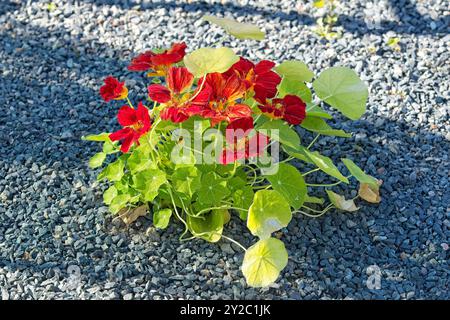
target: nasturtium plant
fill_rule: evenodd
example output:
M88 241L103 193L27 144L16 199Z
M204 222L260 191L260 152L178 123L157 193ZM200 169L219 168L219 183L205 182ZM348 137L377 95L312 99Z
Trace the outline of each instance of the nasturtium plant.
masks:
M279 64L268 60L254 62L236 54L234 49L216 45L188 51L185 43L174 43L170 48L143 52L132 59L128 69L143 72L149 79L146 100L133 103L126 82L110 76L105 79L99 95L107 102L118 100L123 103L117 114L120 130L87 136L82 139L101 143L102 147L88 162L92 169L100 168L97 180L109 182L102 199L112 213L129 225L142 216L152 217L153 226L165 230L171 222L180 223L184 230L180 236L182 241L198 238L210 242L231 241L245 251L242 268L243 275L250 286L263 287L275 282L288 262L288 252L280 238L292 219L301 214L311 217L321 216L333 208L350 212L358 210L355 201L360 198L372 203L380 202L379 181L362 170L350 158L343 158L340 166L329 157L324 155L315 143L324 135L347 139L351 134L333 127L326 121L333 118L327 107L336 109L349 119L358 119L364 112L368 94L367 87L352 70L342 66L329 68L316 75L305 63L295 60L284 61ZM239 39L262 40L265 34L256 26L227 19L208 16L204 20L218 25ZM257 241L248 248L227 236L226 225L234 215L243 222ZM353 177L359 182L358 197L347 199L332 190L332 186L351 183ZM314 183L314 173L319 171L329 176L329 184ZM328 204L324 198L314 194L315 188L325 188Z

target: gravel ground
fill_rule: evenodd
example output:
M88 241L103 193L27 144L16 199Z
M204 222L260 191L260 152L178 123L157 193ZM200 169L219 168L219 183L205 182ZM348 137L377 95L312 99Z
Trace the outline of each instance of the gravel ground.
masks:
M339 11L343 38L328 43L315 37L311 29L318 12L302 1L193 1L103 0L55 1L57 10L49 10L48 1L2 0L0 6L0 150L0 284L2 299L100 298L105 299L221 299L449 299L450 190L449 55L449 13L447 0L344 1ZM97 94L102 79L110 73L127 80L134 96L145 97L142 75L124 70L130 57L146 48L163 47L175 41L185 40L191 48L215 42L221 34L198 19L205 13L223 14L256 22L268 32L268 39L260 43L231 41L230 45L255 59L266 57L279 62L285 59L301 59L316 71L337 64L353 67L369 85L371 94L367 112L361 120L352 123L339 116L334 126L355 132L351 141L324 139L329 147L321 148L323 153L337 157L345 154L354 159L368 172L384 180L381 190L383 201L378 205L361 204L361 208L355 215L333 212L319 219L296 216L282 236L292 259L274 287L263 289L248 288L239 269L243 254L230 243L209 244L201 241L178 243L180 226L176 224L163 231L148 229L152 221L142 218L128 229L111 220L101 200L101 185L95 182L96 173L87 168L87 158L99 149L97 144L80 141L81 135L110 129L116 125L114 106L103 104ZM239 221L233 220L225 233L247 245L254 241ZM381 281L380 288L368 288L366 281L371 273L379 271ZM400 37L401 52L396 52L386 45L387 37ZM353 191L342 189L350 196Z

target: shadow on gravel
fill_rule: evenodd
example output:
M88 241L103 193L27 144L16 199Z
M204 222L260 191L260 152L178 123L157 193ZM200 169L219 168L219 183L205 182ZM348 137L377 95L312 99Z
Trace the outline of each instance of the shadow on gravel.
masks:
M359 34L383 34L389 31L393 31L399 34L450 34L450 16L445 16L435 20L424 16L419 13L414 3L409 0L388 0L397 17L398 21L381 21L377 28L370 28L364 20L343 14L339 16L340 25L348 32ZM311 25L315 24L315 18L297 11L270 10L266 8L247 5L244 6L231 3L215 3L213 4L200 1L189 3L180 3L176 1L155 1L151 3L141 3L133 0L126 2L119 1L114 4L124 9L127 9L139 7L143 10L152 10L160 8L180 8L187 12L201 12L211 14L222 14L226 12L234 13L239 16L252 15L260 15L269 19L298 20L303 25ZM110 1L106 0L81 0L87 3L93 3L99 5L111 5ZM431 27L430 23L434 23L434 27Z
M16 1L17 2L15 2L8 0L1 0L2 2L0 8L0 15L6 14L8 12L13 11L19 9L21 5Z

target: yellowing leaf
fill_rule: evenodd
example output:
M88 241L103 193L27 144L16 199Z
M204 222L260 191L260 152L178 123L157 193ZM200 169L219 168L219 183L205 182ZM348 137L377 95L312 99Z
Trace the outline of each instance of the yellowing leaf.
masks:
M373 203L378 203L382 200L381 199L379 192L379 188L367 183L361 183L360 186L358 193L360 197L368 202Z
M224 222L224 215L222 211L214 210L209 213L198 217L194 217L190 215L187 216L187 224L190 231L194 236L197 236L209 242L216 242L220 240L222 235L223 228Z
M153 215L153 222L154 226L158 228L163 229L167 228L168 225L170 221L170 218L172 214L172 210L168 208L154 212Z
M134 208L124 208L120 210L118 214L119 216L126 225L129 225L136 220L137 220L137 218L141 216L145 216L147 213L147 205L141 205L141 206Z
M283 242L275 238L268 238L259 241L248 249L245 254L242 266L242 271L246 280L248 285L254 287L265 287L271 284L278 278L280 271L286 267L288 260L288 255Z
M247 23L242 23L231 19L225 18L221 18L207 15L202 18L209 22L217 25L223 28L226 32L235 37L239 39L244 39L263 40L265 37L265 32L261 31L259 27L255 25Z
M348 200L347 201L344 197L329 190L326 190L327 193L330 200L338 209L350 212L352 212L356 211L360 208L357 207L352 199Z
M109 137L109 133L106 133L104 132L96 135L92 135L82 136L81 139L87 141L94 141L99 142L110 141Z
M96 153L93 157L90 158L89 163L89 167L93 169L101 166L106 158L106 154L102 152L98 152L100 153Z
M278 192L274 190L260 190L255 194L253 202L249 209L248 215L247 226L253 235L257 236L261 239L269 238L272 233L286 227L289 223L292 217L290 206L286 199Z
M216 211L220 211L223 213L224 219L223 217L224 221L223 223L224 225L226 224L230 221L231 217L231 216L228 210L224 209L221 209Z
M189 54L184 57L184 61L185 65L192 74L196 77L201 77L209 73L217 72L222 73L226 71L235 63L239 61L239 57L234 53L232 49L224 47L218 48L201 48L196 50Z

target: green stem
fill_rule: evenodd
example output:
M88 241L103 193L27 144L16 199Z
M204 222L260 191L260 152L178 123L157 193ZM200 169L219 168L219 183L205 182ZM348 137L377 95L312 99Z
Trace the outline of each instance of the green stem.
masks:
M319 214L316 214L316 215L305 212L301 210L294 211L293 213L300 213L304 215L312 218L316 218L321 216L323 215L331 209L335 207L334 206L333 204L329 204L325 209L321 211L313 210L311 208L305 207L307 210L310 210L314 212L319 212Z
M270 185L272 184L268 184L268 185L259 186L255 186L252 188L256 190L261 189L267 189L272 186Z
M296 158L293 157L289 157L281 161L279 161L279 163L283 163L288 162Z
M198 91L190 98L188 102L190 102L196 98L203 88L204 85L206 81L206 76L207 75L203 76L203 80L200 86L199 88L198 86ZM201 80L200 78L199 81Z
M209 211L214 210L220 210L224 209L229 210L236 210L243 211L247 212L249 210L242 208L234 207L230 206L226 207L222 206L223 207L212 207L203 209L198 212L194 215L192 216L197 217L198 217L202 214Z
M311 148L320 136L321 135L320 133L316 135L316 136L307 147L308 150Z
M168 191L168 192L170 196L172 204L174 208L174 211L178 219L184 224L185 228L184 232L180 235L179 239L181 240L186 233L188 232L188 226L186 221L182 218L178 212L173 196L170 185L169 184Z
M342 183L344 181L339 181L334 183L328 184L314 184L306 183L307 186L314 187L330 187L338 185ZM353 176L351 175L350 175L346 177L347 179Z
M258 177L256 170L252 167L248 165L243 166L249 168L252 172L254 176L253 177L253 182L250 184L253 186L255 184Z
M312 173L320 170L320 168L317 168L313 169L302 174L302 176L306 176Z
M131 102L129 98L128 99L128 95L126 98L127 102L132 109L134 109L134 107Z
M218 235L227 240L237 245L238 246L245 252L247 251L247 248L246 248L241 244L237 241L231 238L217 232L211 231L213 232L209 232L197 233L192 236L191 237L182 239L181 241L186 241L201 237L200 236L213 234Z

